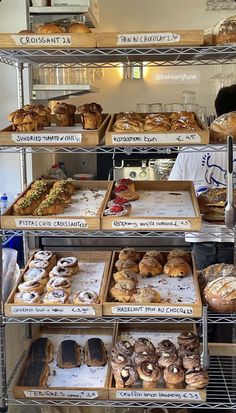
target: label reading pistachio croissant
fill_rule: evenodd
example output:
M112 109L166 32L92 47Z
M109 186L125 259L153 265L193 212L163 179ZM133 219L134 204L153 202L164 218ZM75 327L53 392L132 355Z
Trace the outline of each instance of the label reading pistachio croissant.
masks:
M17 228L30 228L43 229L47 228L58 229L83 229L88 228L88 224L85 219L66 219L54 218L56 219L50 218L45 218L41 217L43 218L16 218L14 219L16 227Z
M165 32L161 33L143 33L137 34L139 33L118 34L117 37L117 45L145 45L158 44L179 43L181 40L181 35L180 35L176 33Z
M158 391L142 390L138 390L132 389L134 390L124 390L116 391L116 398L119 399L141 399L154 400L156 399L161 400L184 401L201 401L203 400L199 391L185 391L177 390L173 391L163 390Z
M28 34L22 35L24 34L20 34L18 35L11 35L12 38L17 46L30 46L28 47L37 46L45 47L60 46L70 46L71 44L71 36L69 35L64 35L54 34L50 35Z

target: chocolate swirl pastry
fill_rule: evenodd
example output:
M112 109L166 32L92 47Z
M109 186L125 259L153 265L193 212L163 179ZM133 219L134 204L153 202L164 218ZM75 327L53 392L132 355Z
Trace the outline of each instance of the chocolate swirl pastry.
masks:
M143 352L135 353L134 353L132 357L133 363L136 366L140 366L142 362L146 361L154 363L157 361L157 358L155 353L148 353L144 351Z
M148 389L152 388L157 387L157 383L161 375L161 373L157 363L153 363L149 361L143 361L137 370L140 378L143 382L143 388Z
M113 372L115 380L116 386L116 388L132 387L134 385L138 378L138 374L136 369L131 365L127 365L122 368Z
M121 353L111 352L111 366L113 371L120 369L127 365L131 364L131 360L129 356Z
M158 363L161 368L165 368L170 366L170 365L174 364L180 367L182 366L182 362L180 358L178 357L177 353L164 353L164 351L158 361Z
M181 389L184 381L184 371L178 366L174 364L173 364L165 368L163 376L166 384L166 387L169 389Z
M134 352L136 353L140 353L145 352L151 354L155 354L155 348L151 341L145 338L139 338L135 341L134 346Z
M116 343L116 344L113 348L111 353L112 355L120 353L125 355L127 356L131 356L133 354L134 350L134 349L131 343L128 341L123 340Z
M195 349L186 347L180 346L179 345L178 352L179 357L183 358L183 357L187 356L188 357L194 354L196 354L200 355L200 347L194 348Z
M200 369L201 367L201 362L199 353L196 353L196 352L189 355L184 355L182 359L183 367L187 370Z
M198 348L200 343L198 338L193 332L187 331L183 331L177 338L178 345L190 349Z
M203 369L199 368L201 369L197 369L191 370L186 372L185 380L189 387L197 389L201 389L206 387L209 381L209 377L207 372Z
M158 356L162 356L163 353L176 353L177 350L175 346L171 341L166 339L167 340L163 340L157 344L157 348L156 351Z

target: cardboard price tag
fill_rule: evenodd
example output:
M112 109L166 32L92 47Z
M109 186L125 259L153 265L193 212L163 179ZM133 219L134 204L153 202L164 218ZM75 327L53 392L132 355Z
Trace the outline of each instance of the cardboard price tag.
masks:
M164 33L144 33L118 34L117 37L117 45L140 45L159 44L178 43L181 41L181 37L179 34L167 32L162 32Z

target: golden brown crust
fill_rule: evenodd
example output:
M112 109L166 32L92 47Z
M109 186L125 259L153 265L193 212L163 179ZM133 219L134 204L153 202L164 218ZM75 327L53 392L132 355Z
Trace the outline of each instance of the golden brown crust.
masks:
M164 352L165 353L176 353L177 350L174 344L170 340L166 339L158 343L156 351L158 356L162 356Z
M46 290L49 292L56 290L62 290L66 291L67 295L71 293L71 282L68 278L60 277L52 277L52 279L51 277L46 285Z
M134 248L127 247L123 249L122 249L119 254L119 260L125 261L126 259L130 259L136 262L137 261L141 260L140 253L135 250Z
M95 291L91 290L83 290L81 291L77 291L75 292L73 300L74 304L94 304L99 302L99 297L97 293Z
M217 312L222 313L226 312L227 313L236 313L236 277L232 277L228 276L229 277L222 277L212 281L208 283L204 291L204 295L205 299L208 304L210 309Z
M130 259L126 259L125 261L118 259L115 263L115 268L119 271L123 270L127 270L132 272L137 273L139 272L139 268L137 263L134 261Z
M163 268L162 266L157 259L148 256L144 256L142 260L141 260L139 264L139 268L140 274L144 277L151 277L162 274L163 270Z
M164 351L159 359L158 358L158 363L161 368L165 368L170 366L170 365L174 364L180 367L182 366L182 360L178 357L177 353L164 353Z
M40 296L44 291L44 285L39 281L24 281L18 285L18 290L21 292L29 292L27 293L33 292L37 292Z
M134 352L136 353L140 353L144 352L152 354L155 354L155 348L153 344L150 340L149 340L145 338L141 337L137 339L134 344Z
M161 373L157 363L149 362L150 361L145 361L141 363L141 364L137 369L140 378L143 382L143 388L149 389L150 388L156 387L158 381L161 376Z
M123 302L130 302L130 300L133 294L136 292L135 283L133 280L125 280L127 281L122 281L118 283L116 283L112 288L111 286L110 293L111 297L116 301Z
M14 296L14 303L17 304L31 304L38 303L41 301L41 297L38 292L31 291L33 292L17 292Z
M72 23L68 28L67 32L70 33L91 33L91 30L85 25L81 23Z
M171 365L164 369L163 377L166 384L166 387L169 389L178 389L182 388L184 381L184 376L185 378L184 372L180 367L174 364Z
M154 250L149 250L145 253L144 257L148 257L155 258L159 263L163 265L165 260L164 257L164 256L160 251Z
M38 27L38 33L41 34L48 34L59 33L63 33L65 32L64 28L58 25L51 23L46 23L48 24L43 24L43 25Z
M164 274L170 277L183 277L191 274L192 272L190 265L185 261L181 258L173 258L166 263L163 270Z
M191 265L191 256L187 251L179 249L173 249L172 252L171 250L167 256L167 261L168 261L174 258L181 258L185 261L190 265Z
M113 372L116 386L116 388L132 387L134 385L138 378L138 374L136 368L130 365L126 365L120 369L118 369Z
M235 142L236 136L236 112L230 112L226 114L224 114L215 119L210 126L210 142L213 143L226 143L226 140L228 135L232 135L234 139L234 143Z
M200 389L205 388L207 385L209 381L209 377L207 371L206 371L202 369L194 369L196 370L186 372L185 380L189 387L190 386L191 388Z
M159 293L155 290L153 288L146 287L142 288L137 288L137 292L131 296L130 302L142 304L145 303L159 303L161 302L161 298Z

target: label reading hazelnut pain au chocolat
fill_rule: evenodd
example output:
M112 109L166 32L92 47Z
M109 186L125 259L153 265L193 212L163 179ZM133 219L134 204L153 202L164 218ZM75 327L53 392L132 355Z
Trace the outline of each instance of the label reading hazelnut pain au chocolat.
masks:
M164 306L152 305L148 306L142 305L117 305L112 307L112 313L115 314L131 314L144 315L148 315L152 314L160 316L174 316L172 317L179 316L188 316L193 315L193 307L189 306Z
M23 144L33 144L31 145L38 144L48 145L53 144L66 144L81 143L82 141L82 137L81 133L75 133L71 134L67 133L46 133L48 134L28 133L24 134L24 133L19 134L15 133L12 133L11 136L12 141L16 143Z
M117 36L117 45L144 45L157 44L179 43L181 40L181 35L174 33L166 32L162 32L164 33L143 33L137 34L139 33L119 34Z
M149 134L145 135L145 133L139 134L127 134L127 135L119 133L114 133L116 134L112 134L112 144L122 144L126 145L137 144L142 144L146 145L151 144L188 144L201 143L201 137L196 133L187 133L189 134L181 133L182 134L176 133L171 133Z
M130 390L118 390L120 391L116 391L116 398L119 399L148 399L152 400L159 399L157 400L190 401L201 401L202 399L201 395L200 395L199 391L192 391L190 392L178 390L172 391L164 390L160 391Z
M58 316L62 315L79 316L84 316L95 315L95 310L90 306L79 306L61 305L55 306L57 305L48 305L36 306L28 305L30 306L25 305L25 306L18 305L16 306L11 306L11 310L14 315L45 315Z
M22 35L24 34L20 34L18 35L11 35L12 38L17 46L40 46L44 47L51 46L49 47L56 46L71 46L71 36L69 35L60 35L56 34L50 35L42 35L36 34L34 35L28 34Z
M41 217L39 218L16 218L14 219L16 227L17 228L31 228L42 229L46 228L59 229L83 229L88 228L88 225L85 219L75 219L45 218Z
M94 399L98 398L98 392L96 391L85 390L78 391L80 390L50 390L49 388L44 390L38 389L33 389L28 391L24 391L24 395L28 398L69 398L88 399Z
M125 229L144 230L149 229L156 230L160 229L167 230L187 230L191 229L190 221L181 219L180 220L164 219L134 219L130 218L129 220L123 219L119 219L115 220L115 218L112 222L112 228L121 230Z

